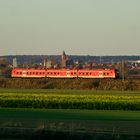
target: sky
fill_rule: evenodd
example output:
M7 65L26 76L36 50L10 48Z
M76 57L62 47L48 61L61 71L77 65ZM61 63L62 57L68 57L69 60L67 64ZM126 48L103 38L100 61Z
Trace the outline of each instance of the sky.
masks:
M0 0L0 55L52 55L61 54L64 49L66 54L73 55L90 55L94 56L103 55L140 55L140 0Z

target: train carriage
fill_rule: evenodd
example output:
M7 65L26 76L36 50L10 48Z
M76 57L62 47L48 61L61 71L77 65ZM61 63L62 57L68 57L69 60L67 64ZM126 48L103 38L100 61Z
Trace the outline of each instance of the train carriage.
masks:
M77 70L62 69L61 69L50 69L46 70L46 77L51 78L76 78L77 76Z
M82 70L78 70L78 77L83 78L115 78L115 71L113 70L107 70L109 69L103 70L90 70L80 69Z
M46 73L45 69L21 69L23 68L19 69L16 68L12 70L12 77L16 77L29 78L40 78L45 77L45 71Z

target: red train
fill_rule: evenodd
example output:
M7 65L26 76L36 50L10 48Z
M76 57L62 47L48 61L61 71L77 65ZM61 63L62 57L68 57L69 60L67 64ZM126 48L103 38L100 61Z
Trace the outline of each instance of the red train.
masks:
M45 77L52 78L117 78L118 76L118 74L115 69L104 69L100 70L96 69L96 70L78 69L80 70L72 69L37 69L29 68L31 69L21 68L15 68L13 69L12 70L11 77L15 77L28 78L41 78Z

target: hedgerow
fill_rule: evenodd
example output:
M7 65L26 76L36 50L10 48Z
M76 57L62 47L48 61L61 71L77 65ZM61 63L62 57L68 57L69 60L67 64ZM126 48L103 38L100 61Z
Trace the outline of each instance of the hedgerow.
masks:
M86 89L103 90L127 90L136 91L140 91L140 80L127 80L121 81L123 80L109 79L42 79L23 79L19 78L13 79L12 78L8 79L4 78L6 79L0 79L0 88L22 88L22 89L26 88L30 89L34 88L43 89Z

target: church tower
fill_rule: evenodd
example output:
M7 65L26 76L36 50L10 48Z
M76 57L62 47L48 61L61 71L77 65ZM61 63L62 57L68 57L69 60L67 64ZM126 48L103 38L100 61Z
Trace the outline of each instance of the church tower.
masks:
M64 49L61 56L61 67L64 68L66 67L66 55Z

